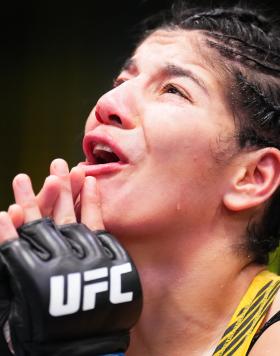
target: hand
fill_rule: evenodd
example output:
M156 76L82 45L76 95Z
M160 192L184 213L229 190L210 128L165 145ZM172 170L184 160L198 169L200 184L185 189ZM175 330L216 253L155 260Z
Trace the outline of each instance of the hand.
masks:
M40 219L24 225L19 229L20 239L13 239L0 246L3 262L9 273L13 296L9 318L12 342L16 355L23 356L31 355L90 356L127 350L129 343L129 331L136 322L140 314L142 303L141 288L136 268L126 252L112 236L105 232L94 233L82 224L68 224L59 228L49 219Z
M0 262L0 352L1 356L7 356L12 354L8 351L12 349L9 332L9 328L7 322L10 310L10 302L12 295L9 284L9 277L4 264ZM4 213L0 213L0 227L4 227L5 233L9 234L9 232L2 223L3 219ZM12 232L11 230L11 237L15 236L16 231L11 223ZM6 216L9 217L7 213L6 212ZM0 259L1 262L1 256Z
M0 214L0 242L4 243L1 248L3 259L11 278L14 296L10 318L14 346L18 355L88 355L125 350L128 344L129 330L138 319L141 308L141 291L138 274L131 260L116 240L105 232L95 235L82 224L74 224L75 217L69 173L60 171L59 178L63 187L53 210L54 218L59 222L69 222L66 226L57 228L50 220L40 219L41 213L29 179L24 175L19 176L13 181L17 205L12 208L19 211L14 215L21 216L27 224L20 228L21 239L16 239L16 232L9 215L4 213ZM76 311L78 302L74 309L66 311L62 305L63 295L60 303L52 296L50 280L55 276L59 276L70 284L69 275L90 276L89 271L103 271L105 280L87 285L79 284L79 288L73 289L77 299L82 287L84 290L82 307ZM81 194L81 219L94 227L103 226L98 204L97 192L94 178L86 177ZM110 276L110 291L105 290L99 294L97 289L96 306L92 308L93 300L86 291L93 291L97 288L106 289L108 285L107 276ZM66 310L73 301L65 304ZM93 209L97 214L90 213ZM57 341L68 340L64 343ZM31 222L34 218L39 220Z
M43 186L39 194L35 197L29 177L22 174L16 176L13 182L13 186L16 204L11 205L7 213L5 212L0 213L0 243L17 238L18 236L16 229L23 224L40 218L42 216L53 216L56 221L62 224L67 222L67 219L74 222L76 217L73 211L72 194L75 201L84 184L83 190L84 196L90 199L84 199L85 212L84 214L86 223L94 228L104 228L99 210L92 206L97 199L97 197L94 179L90 178L85 182L83 170L74 167L69 174L67 163L61 159L57 159L52 162L50 169L51 176L47 177ZM0 266L0 332L2 331L9 314L10 306L11 292L9 286L7 272L2 263ZM90 208L94 213L93 218L86 213ZM5 324L6 331L8 329ZM63 213L60 214L61 209Z
M29 177L21 174L15 177L13 182L13 186L16 204L10 206L8 211L15 227L18 227L28 220L35 219L38 215L53 217L58 224L64 224L68 218L70 221L75 220L75 216L73 216L73 202L80 201L80 194L84 186L85 178L83 170L79 167L75 167L69 172L67 164L63 159L56 159L51 163L50 170L50 176L47 177L41 190L37 196L27 198L25 193L21 187L31 184ZM98 222L102 228L103 226L99 211L93 210L97 213L94 223ZM78 220L81 221L81 214L80 209L74 213L78 213ZM96 189L90 189L88 193L92 196ZM94 179L90 177L87 181L91 180L93 182L86 184L94 185ZM32 205L29 209L25 204L30 204ZM26 212L29 216L23 216Z

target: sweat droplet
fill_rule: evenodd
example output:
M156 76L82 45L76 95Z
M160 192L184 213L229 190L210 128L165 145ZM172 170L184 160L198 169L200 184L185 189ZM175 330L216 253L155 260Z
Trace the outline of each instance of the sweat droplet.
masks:
M177 211L180 211L181 209L181 204L179 203L177 203L176 208Z

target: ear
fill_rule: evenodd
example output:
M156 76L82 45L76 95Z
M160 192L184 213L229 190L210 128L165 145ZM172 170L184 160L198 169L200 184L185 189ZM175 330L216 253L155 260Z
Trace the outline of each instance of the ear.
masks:
M232 178L229 186L223 197L223 203L230 211L243 211L243 210L258 206L269 199L280 184L280 151L275 148L265 148L253 152L245 153L241 160L235 167L235 173Z

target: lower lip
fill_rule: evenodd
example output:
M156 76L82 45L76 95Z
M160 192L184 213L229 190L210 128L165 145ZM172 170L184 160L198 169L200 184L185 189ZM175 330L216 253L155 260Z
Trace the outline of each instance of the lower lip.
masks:
M80 168L81 166L85 172L86 177L87 176L94 176L105 175L119 172L120 171L126 166L129 164L122 162L115 162L106 164L92 165L86 162L82 162L78 164Z

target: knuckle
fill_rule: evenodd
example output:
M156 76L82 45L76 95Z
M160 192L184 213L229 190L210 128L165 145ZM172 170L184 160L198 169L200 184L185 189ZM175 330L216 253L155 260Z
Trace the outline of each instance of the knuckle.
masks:
M35 199L30 199L32 200L27 200L23 202L22 203L21 205L24 210L30 210L37 209L37 205Z

